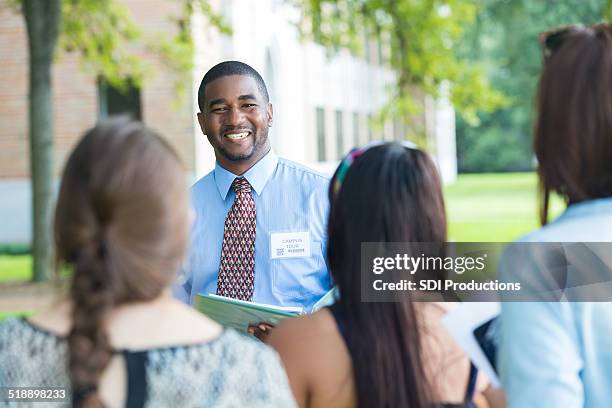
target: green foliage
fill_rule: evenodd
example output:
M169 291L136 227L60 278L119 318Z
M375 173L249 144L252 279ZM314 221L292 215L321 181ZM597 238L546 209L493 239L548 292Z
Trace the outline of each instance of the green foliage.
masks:
M192 33L191 16L196 12L201 12L204 17L208 19L212 26L224 34L231 34L231 27L225 23L221 16L214 11L207 0L181 0L181 12L179 16L170 17L175 22L178 30L174 36L169 37L165 34L156 34L148 41L148 49L157 54L166 66L170 68L176 75L175 86L178 98L182 97L187 86L190 82L189 75L193 67L194 47Z
M517 138L513 137L502 128L497 126L483 126L479 133L470 132L465 135L463 141L458 147L458 165L463 172L494 172L523 171L530 170L532 166L531 162L525 160L526 157L530 157L529 144L523 143ZM470 149L465 151L467 145Z
M483 67L460 58L455 51L462 39L466 27L473 23L479 8L470 0L399 0L395 1L375 0L305 0L299 2L304 12L301 27L303 33L329 48L344 47L362 55L367 44L364 38L377 37L389 50L386 63L397 72L397 82L393 89L391 102L382 112L383 119L389 116L409 122L420 104L413 101L420 92L437 98L444 89L459 111L471 122L476 122L476 111L491 111L504 105L505 99L502 93L495 90L490 86Z
M612 0L608 0L604 11L604 19L607 21L612 21Z
M457 145L460 171L511 171L533 167L533 157L531 146L534 98L541 66L541 55L537 34L556 26L575 23L591 24L602 20L605 8L605 0L553 0L539 1L517 0L510 1L480 0L481 7L473 25L466 31L465 40L457 50L462 57L483 66L491 84L501 93L509 96L507 105L493 112L477 112L478 121L457 120ZM495 150L496 143L500 148Z
M127 87L127 78L133 81L136 86L140 86L146 70L143 61L133 53L136 42L142 38L142 32L132 21L126 8L112 0L63 0L62 7L61 34L59 48L69 51L77 51L83 56L82 60L87 69L102 77L112 85L121 89Z
M31 254L32 250L30 245L22 244L2 244L0 247L0 255L22 255Z
M79 52L84 69L119 89L127 89L129 85L141 86L144 78L153 73L153 68L139 56L137 51L145 50L157 56L176 75L175 86L177 97L181 97L189 82L189 74L193 67L194 46L193 46L191 18L194 13L199 12L206 18L212 28L224 34L231 34L231 28L217 12L213 9L208 0L176 0L179 4L179 14L167 17L176 24L176 33L169 37L167 33L155 33L147 35L134 23L127 8L116 0L62 0L62 11L58 51ZM22 0L0 0L0 9L9 9L20 13Z
M0 0L0 10L4 9L8 9L13 11L15 12L19 12L21 8L21 0Z
M126 7L113 0L63 0L60 44L60 48L69 51L77 51L82 55L85 68L120 89L126 89L128 85L141 86L144 78L152 73L152 69L135 51L144 49L158 56L176 75L175 88L180 96L189 81L188 75L193 67L193 58L194 50L191 29L191 18L194 12L200 11L208 20L212 26L224 33L229 33L230 29L223 20L212 8L207 0L177 0L180 4L178 15L167 17L176 24L176 33L172 36L160 33L147 36L133 21Z

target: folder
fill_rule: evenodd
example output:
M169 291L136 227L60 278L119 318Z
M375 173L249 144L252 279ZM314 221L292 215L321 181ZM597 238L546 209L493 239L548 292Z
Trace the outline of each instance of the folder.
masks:
M272 325L276 325L285 319L309 313L313 313L326 306L332 304L335 300L337 292L336 288L332 288L314 304L309 312L302 307L287 307L271 305L235 299L213 294L199 294L194 297L194 307L199 311L206 315L213 320L226 327L230 327L242 332L246 332L249 325L255 325L262 322L270 323Z

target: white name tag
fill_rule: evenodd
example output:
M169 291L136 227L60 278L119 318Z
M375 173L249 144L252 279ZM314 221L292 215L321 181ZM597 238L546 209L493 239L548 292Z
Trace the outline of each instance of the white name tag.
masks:
M304 232L274 233L270 234L271 259L283 258L308 257L311 255L310 242L310 235L308 231Z

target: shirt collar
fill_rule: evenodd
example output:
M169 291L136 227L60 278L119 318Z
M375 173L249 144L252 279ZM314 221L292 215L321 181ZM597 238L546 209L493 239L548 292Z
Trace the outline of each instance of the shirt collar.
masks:
M586 216L596 216L602 214L608 214L612 213L612 197L606 197L604 198L598 198L569 205L565 211L559 216L558 220L565 219Z
M270 151L246 172L242 175L249 183L257 195L261 194L266 184L274 172L278 162L278 158L271 148ZM224 168L216 161L214 171L214 179L222 199L225 200L235 178L240 176L236 175Z

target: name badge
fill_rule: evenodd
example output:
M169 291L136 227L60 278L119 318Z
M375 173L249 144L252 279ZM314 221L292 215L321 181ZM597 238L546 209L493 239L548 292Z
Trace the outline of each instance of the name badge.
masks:
M308 231L304 232L272 233L270 235L271 259L303 257L308 257L311 255L310 242L310 235Z

